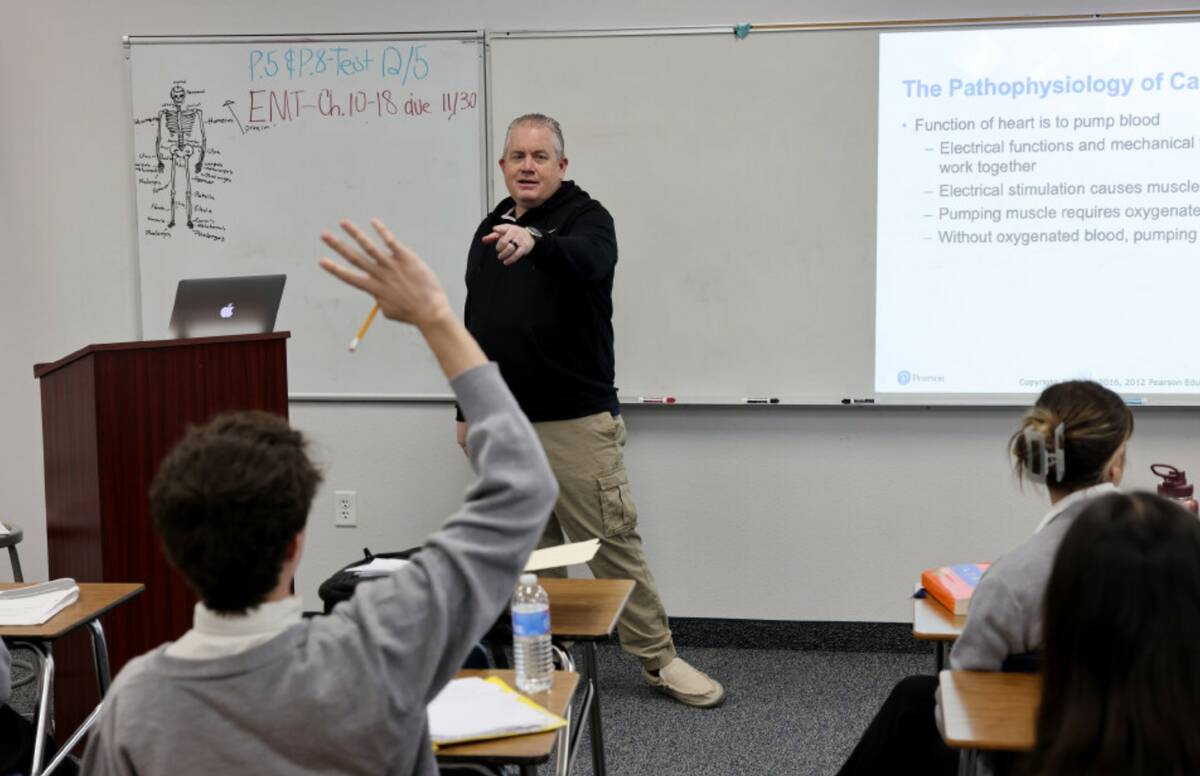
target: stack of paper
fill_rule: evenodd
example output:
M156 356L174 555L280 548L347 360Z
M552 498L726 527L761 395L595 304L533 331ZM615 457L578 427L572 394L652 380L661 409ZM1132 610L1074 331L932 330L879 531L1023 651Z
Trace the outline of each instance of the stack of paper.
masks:
M598 550L600 539L592 539L579 542L565 544L534 551L531 555L524 570L530 572L586 563L592 559ZM352 573L368 578L387 575L401 568L410 561L396 558L373 557L369 562L349 569Z
M364 577L372 577L385 576L401 568L409 563L407 559L393 558L375 557L367 563L349 569L352 573Z
M531 555L524 570L530 572L572 565L587 563L593 558L598 550L600 540L597 538L588 540L555 546L534 551Z
M18 588L14 588L0 592L0 626L21 626L40 625L77 600L79 596L79 588L73 579L63 578L56 580Z
M498 677L487 678L469 677L451 681L427 707L431 737L434 744L447 744L549 731L564 726L566 721L513 690Z

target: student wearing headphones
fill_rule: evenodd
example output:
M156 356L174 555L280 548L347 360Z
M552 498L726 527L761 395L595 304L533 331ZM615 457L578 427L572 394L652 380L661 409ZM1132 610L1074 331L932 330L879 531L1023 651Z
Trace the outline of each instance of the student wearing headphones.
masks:
M1000 671L1008 657L1040 652L1042 645L1042 602L1057 550L1082 509L1094 499L1115 493L1124 473L1126 444L1134 429L1133 415L1117 394L1093 381L1068 381L1045 388L1010 439L1009 447L1017 477L1045 485L1051 506L1028 539L994 563L984 575L973 595L967 622L950 655L950 667L955 670ZM895 687L840 772L843 776L889 772L900 767L923 767L930 773L955 773L958 753L945 745L940 734L941 715L936 706L937 676L924 675L905 678ZM990 770L989 757L980 759L983 770Z

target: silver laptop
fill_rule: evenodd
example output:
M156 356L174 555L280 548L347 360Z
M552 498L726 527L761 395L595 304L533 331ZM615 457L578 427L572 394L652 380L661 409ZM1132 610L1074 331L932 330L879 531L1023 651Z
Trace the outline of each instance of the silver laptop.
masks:
M267 333L273 331L285 281L286 275L268 275L179 280L170 323L170 335L175 338L189 338L243 334Z

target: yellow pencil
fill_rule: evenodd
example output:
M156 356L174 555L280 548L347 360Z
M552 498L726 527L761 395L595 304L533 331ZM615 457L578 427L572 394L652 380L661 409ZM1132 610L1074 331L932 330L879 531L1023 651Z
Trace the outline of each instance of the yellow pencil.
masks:
M377 302L373 307L366 319L360 328L357 334L349 344L349 352L355 352L358 345L366 333L376 315L379 312L380 306Z

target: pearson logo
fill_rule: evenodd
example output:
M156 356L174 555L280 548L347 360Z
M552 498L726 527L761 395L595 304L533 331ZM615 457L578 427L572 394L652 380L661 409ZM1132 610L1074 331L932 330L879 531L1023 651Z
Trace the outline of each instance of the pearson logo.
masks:
M900 386L905 386L909 384L912 378L912 376L910 372L906 370L901 370L897 375L897 380Z

